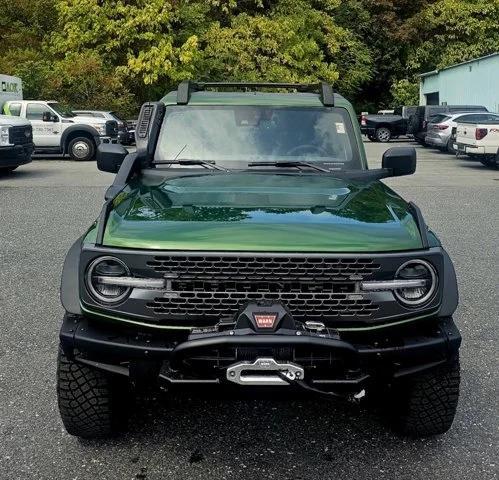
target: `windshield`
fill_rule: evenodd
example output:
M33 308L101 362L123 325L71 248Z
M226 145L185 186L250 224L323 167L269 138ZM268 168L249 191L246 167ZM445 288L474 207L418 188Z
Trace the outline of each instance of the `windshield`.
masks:
M75 114L68 108L63 107L63 106L58 103L48 103L49 106L58 114L62 117L65 118L70 118L75 117Z
M124 118L120 116L117 112L116 112L113 111L109 113L118 121L123 123L124 122L125 122Z
M309 107L209 106L195 106L181 107L173 106L168 108L158 141L155 157L155 161L192 160L212 162L231 168L246 168L250 162L317 162L330 169L362 169L351 122L347 111L341 108Z
M448 120L452 117L443 114L440 114L430 117L430 122L433 123L440 123Z

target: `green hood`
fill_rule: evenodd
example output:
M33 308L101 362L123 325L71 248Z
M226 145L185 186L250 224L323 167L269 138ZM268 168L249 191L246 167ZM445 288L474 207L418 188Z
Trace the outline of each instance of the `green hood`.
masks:
M405 201L379 181L361 182L335 178L325 175L305 175L241 173L217 174L207 172L161 179L146 172L132 182L115 200L106 226L103 244L108 246L144 249L230 251L371 252L408 250L422 248L419 231Z

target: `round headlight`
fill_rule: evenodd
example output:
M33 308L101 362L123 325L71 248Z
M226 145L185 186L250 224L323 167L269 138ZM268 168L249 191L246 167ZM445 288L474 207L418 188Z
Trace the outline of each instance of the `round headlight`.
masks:
M95 299L102 303L118 303L127 297L131 291L131 287L111 284L105 281L106 278L113 277L126 277L130 276L130 271L124 262L114 257L108 256L96 258L88 268L86 276L86 284L89 291Z
M433 296L436 290L438 281L435 269L431 264L423 260L410 260L402 265L397 271L395 277L402 280L423 280L422 285L415 287L398 289L393 292L400 302L408 306L419 306L429 301Z

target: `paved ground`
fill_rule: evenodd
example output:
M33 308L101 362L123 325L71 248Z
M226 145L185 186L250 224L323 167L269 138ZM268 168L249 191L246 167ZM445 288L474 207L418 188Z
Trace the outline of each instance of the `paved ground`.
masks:
M498 385L498 267L499 223L497 214L499 172L431 150L418 149L418 172L415 176L386 181L405 196L419 204L429 224L437 230L456 264L462 299L456 318L464 337L462 352L463 381L461 402L453 429L443 437L414 441L392 435L375 415L354 407L316 398L292 400L282 397L219 399L187 395L170 400L152 399L134 415L131 432L122 438L101 442L82 442L66 434L58 417L54 386L57 333L62 312L58 298L59 279L64 255L72 242L98 215L105 187L113 176L96 172L95 164L81 164L64 161L37 161L0 180L0 426L0 479L120 479L140 480L177 479L393 479L402 480L459 478L487 480L498 478ZM386 145L366 143L372 165L378 164Z

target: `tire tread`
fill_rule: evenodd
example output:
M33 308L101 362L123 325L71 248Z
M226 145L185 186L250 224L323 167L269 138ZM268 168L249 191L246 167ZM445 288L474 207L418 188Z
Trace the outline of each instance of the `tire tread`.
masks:
M433 370L420 375L402 385L396 400L399 404L399 414L397 420L397 428L405 435L417 437L422 437L442 434L449 430L454 420L459 397L460 373L459 359L455 359L450 363L438 367Z
M57 390L59 410L64 425L69 434L85 438L94 438L108 436L116 432L126 419L123 415L123 411L115 401L117 397L117 386L111 377L100 371L75 362L68 358L61 349L59 349L57 375Z

